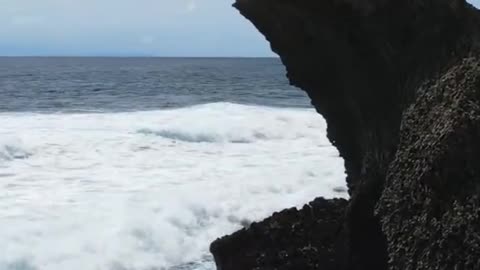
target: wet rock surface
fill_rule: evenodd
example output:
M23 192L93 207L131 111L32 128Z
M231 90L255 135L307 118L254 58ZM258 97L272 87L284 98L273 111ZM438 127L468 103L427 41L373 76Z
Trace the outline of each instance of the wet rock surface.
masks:
M262 228L267 228L273 220L285 228L296 222L305 229L301 237L287 230L267 246L264 240L275 235L274 231L252 227L218 240L211 247L220 270L246 269L369 269L480 269L480 222L479 218L480 174L480 84L479 80L480 46L480 12L463 0L414 0L406 1L384 0L237 0L235 7L259 29L285 64L290 82L308 93L313 105L328 123L328 136L345 160L348 187L351 198L344 207L332 202L326 204L325 218L315 214L316 226L307 225L300 211L287 210L285 220L276 215L258 224ZM316 241L317 252L306 260L297 248L308 245L310 236L316 234L325 235L325 240ZM339 232L326 229L319 224L329 224L335 214Z

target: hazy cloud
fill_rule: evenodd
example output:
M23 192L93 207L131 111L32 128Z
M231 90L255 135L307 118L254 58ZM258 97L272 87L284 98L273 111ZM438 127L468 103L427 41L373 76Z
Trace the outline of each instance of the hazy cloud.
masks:
M44 22L45 18L41 16L26 16L19 15L11 17L11 24L14 25L21 26L25 26L39 24L43 22Z
M154 36L150 35L145 35L141 37L140 42L141 43L145 45L150 45L154 43L156 38Z
M190 0L187 4L187 11L192 12L197 8L197 4L196 1L192 0Z

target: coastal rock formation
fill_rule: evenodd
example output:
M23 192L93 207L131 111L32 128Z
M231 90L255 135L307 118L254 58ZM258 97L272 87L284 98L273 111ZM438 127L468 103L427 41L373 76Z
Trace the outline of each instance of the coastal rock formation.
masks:
M253 232L251 228L216 241L211 247L219 270L256 269L351 269L357 270L414 269L480 269L480 20L480 12L463 0L237 0L235 6L267 39L286 67L290 82L308 93L314 107L327 121L329 139L338 149L345 162L350 198L347 206L336 206L336 201L324 202L325 217L315 215L317 226L306 225L302 211L284 213L288 218L278 218L279 227L285 228L294 223L313 232L303 232L300 237L285 229L285 238L276 237L265 244L273 232L267 229ZM295 251L313 244L317 247L317 262L299 267L292 266L302 255ZM307 235L317 234L323 223L330 225L332 218L341 224L340 232L324 231L332 237L311 241ZM277 219L277 215L255 226L266 227ZM256 261L268 263L241 265L246 261ZM280 250L284 253L282 260L274 260Z
M469 58L453 67L437 80L419 89L417 101L405 113L400 134L400 142L396 156L389 169L384 191L378 205L377 215L381 217L382 228L388 240L391 265L390 269L400 270L407 269L480 269L480 63L479 58Z
M271 270L302 269L320 269L329 270L338 269L336 257L341 257L343 241L342 231L344 220L344 212L348 201L341 199L328 201L324 199L317 199L299 210L293 208L275 214L261 223L253 223L248 229L244 229L212 244L211 250L220 269L267 269Z

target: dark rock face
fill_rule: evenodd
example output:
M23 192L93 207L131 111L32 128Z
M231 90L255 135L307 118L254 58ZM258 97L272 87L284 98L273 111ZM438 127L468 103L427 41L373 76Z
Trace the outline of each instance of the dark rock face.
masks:
M441 78L421 88L416 102L406 112L402 125L399 149L388 173L386 185L378 206L378 213L382 218L383 230L388 239L391 269L480 269L480 63L479 58L469 58L447 71Z
M262 32L285 65L291 83L307 92L318 112L324 116L328 124L328 136L344 158L351 199L345 208L337 208L346 216L338 239L342 244L325 241L325 250L318 257L318 268L311 266L297 267L289 266L299 255L283 245L290 259L275 264L271 262L261 265L247 264L240 268L249 249L244 247L242 253L224 252L224 247L243 246L243 241L252 247L270 235L268 230L257 241L248 237L248 231L218 240L212 247L219 269L352 269L358 270L411 269L480 269L480 201L480 120L479 116L480 98L479 68L480 58L480 13L463 0L237 0L234 6ZM296 242L295 246L308 245L308 239L289 234L282 241ZM258 249L256 254L273 254L274 247L262 246L264 253ZM306 226L313 230L317 227Z
M338 269L336 257L341 257L344 245L342 230L344 222L344 211L347 204L346 200L332 200L318 199L305 206L301 210L289 209L276 214L262 222L252 224L248 229L244 229L232 235L212 243L211 250L214 255L219 269L233 269L237 270L252 269L284 270L289 269L316 269L329 270Z

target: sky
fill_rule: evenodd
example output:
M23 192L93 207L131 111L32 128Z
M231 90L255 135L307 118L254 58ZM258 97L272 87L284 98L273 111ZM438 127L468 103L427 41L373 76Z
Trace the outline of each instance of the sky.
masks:
M7 56L54 56L58 55L77 56L228 56L253 57L274 56L263 36L231 6L233 0L0 0L0 55ZM474 4L480 7L480 0L469 0Z
M64 55L87 56L241 56L246 57L273 56L268 44L260 33L231 6L234 0L0 0L0 55L6 56L21 55Z

